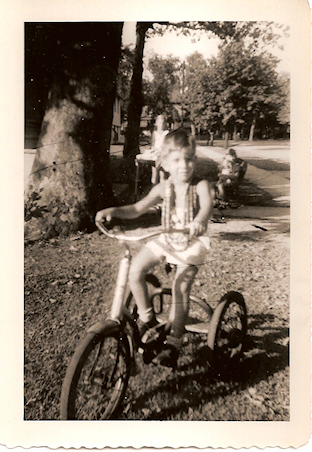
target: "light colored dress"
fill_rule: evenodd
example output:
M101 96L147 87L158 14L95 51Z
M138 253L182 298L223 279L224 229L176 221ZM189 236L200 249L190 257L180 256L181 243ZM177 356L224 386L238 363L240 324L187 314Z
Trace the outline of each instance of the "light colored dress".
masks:
M146 245L155 255L158 259L165 258L168 263L185 266L190 265L200 265L204 263L207 252L210 248L210 241L208 236L195 237L190 240L189 235L184 233L175 232L161 234L158 239L153 240ZM175 195L173 185L169 179L164 181L165 187L165 195L162 208L162 225L164 229L185 229L189 223L193 220L198 212L199 208L198 196L196 192L196 185L190 184L187 188L185 195L184 208L176 208L175 203Z

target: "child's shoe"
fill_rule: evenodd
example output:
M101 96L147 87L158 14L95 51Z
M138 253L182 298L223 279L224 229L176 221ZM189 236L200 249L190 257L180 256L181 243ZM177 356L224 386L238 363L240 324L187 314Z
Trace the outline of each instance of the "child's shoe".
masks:
M177 363L179 355L179 351L177 348L170 344L166 344L163 349L157 356L153 361L155 364L159 364L166 367L170 367L173 369L177 369Z
M143 323L139 330L140 337L142 342L144 343L148 342L155 333L155 330L159 323L156 318L157 317L153 317L152 319L145 323Z
M152 319L152 320L142 325L140 329L140 335L142 344L142 348L139 348L139 350L143 355L143 360L145 364L150 364L155 357L161 350L163 346L163 343L166 337L166 330L165 332L166 323L159 323L156 319Z

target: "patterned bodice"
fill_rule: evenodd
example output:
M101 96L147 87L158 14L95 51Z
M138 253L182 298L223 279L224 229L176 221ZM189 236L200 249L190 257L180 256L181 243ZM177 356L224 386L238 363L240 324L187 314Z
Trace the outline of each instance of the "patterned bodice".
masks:
M181 207L177 208L176 203L176 194L173 185L169 177L169 179L165 181L165 191L162 209L162 227L165 229L184 229L194 219L198 212L199 206L198 196L196 192L196 184L190 183L186 188L183 202ZM171 234L165 234L167 243L177 250L182 250L187 248L188 244L188 235L181 233L173 233Z

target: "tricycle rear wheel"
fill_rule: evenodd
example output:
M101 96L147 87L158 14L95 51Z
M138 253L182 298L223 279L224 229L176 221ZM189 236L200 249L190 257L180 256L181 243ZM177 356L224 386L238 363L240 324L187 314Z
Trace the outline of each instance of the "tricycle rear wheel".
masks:
M233 364L238 362L241 357L247 332L247 312L245 302L243 296L237 292L232 291L225 294L221 299L213 314L210 324L208 337L209 361L213 368L220 374L226 371L231 371Z

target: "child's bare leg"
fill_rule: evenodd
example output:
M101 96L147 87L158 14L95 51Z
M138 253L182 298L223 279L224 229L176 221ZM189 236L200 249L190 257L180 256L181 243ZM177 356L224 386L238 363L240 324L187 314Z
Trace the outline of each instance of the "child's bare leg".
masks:
M197 266L191 265L193 266L181 267L178 266L175 277L173 283L173 295L172 306L170 316L170 320L172 323L170 337L180 339L183 335L185 331L185 324L187 319L189 308L189 298L192 284L196 275L198 271ZM176 345L180 344L176 340ZM170 343L170 340L167 342ZM175 345L173 342L172 345Z
M189 297L192 283L198 270L196 266L188 266L186 267L178 267L173 284L173 294L172 307L170 315L170 321L172 322L172 326L170 334L167 338L167 345L160 353L156 359L161 365L176 368L179 354L182 347L182 339L185 329L185 325L187 318L189 306Z
M147 285L145 278L148 270L157 264L160 260L147 248L143 247L133 260L130 269L129 278L130 288L135 299L138 309L139 317L142 322L147 323L154 318L153 308L149 301Z
M223 201L225 197L224 188L222 182L218 182L217 185L216 184L219 194L219 199Z

